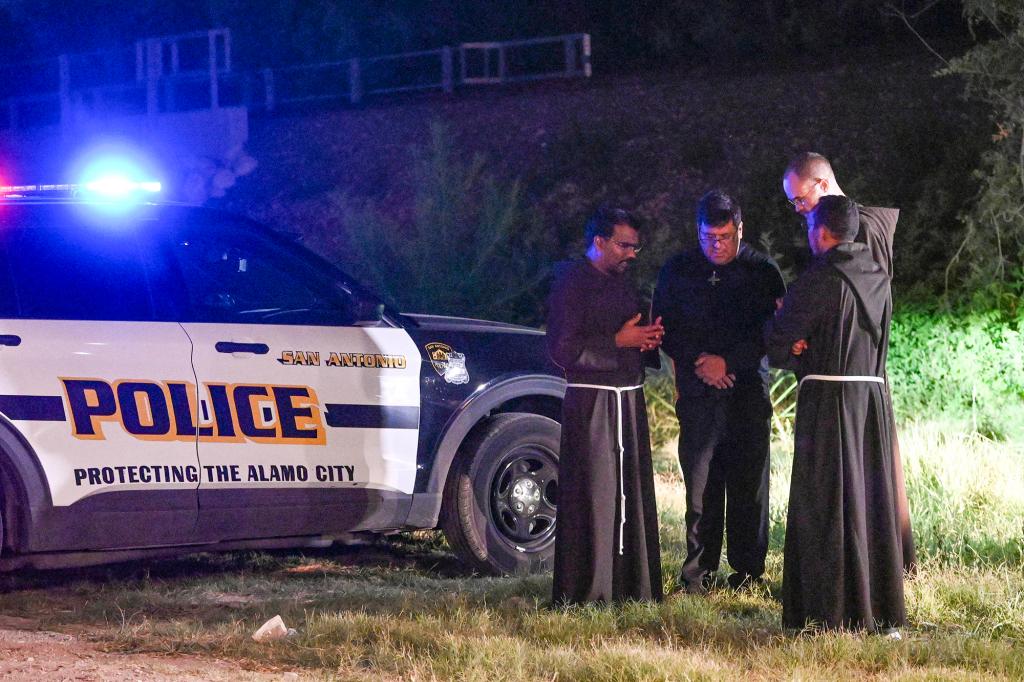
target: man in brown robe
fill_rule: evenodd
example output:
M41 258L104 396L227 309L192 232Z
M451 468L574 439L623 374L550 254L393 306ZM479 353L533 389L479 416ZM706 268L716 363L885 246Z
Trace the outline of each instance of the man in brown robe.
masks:
M588 246L585 258L560 264L549 300L547 347L552 360L563 368L568 384L563 406L553 591L553 601L558 605L662 598L660 555L649 433L643 389L644 367L642 352L656 350L664 333L660 320L644 325L640 298L624 273L641 248L637 219L622 209L600 209L585 226Z
M844 196L825 196L808 216L808 240L816 258L809 269L793 284L766 332L769 359L773 366L794 370L800 382L794 436L794 456L784 555L783 596L783 625L788 628L820 627L864 629L897 637L906 620L903 585L903 547L896 507L896 463L893 455L891 425L886 408L884 375L892 307L888 277L863 244L853 243L860 221L856 205Z
M783 177L783 190L795 211L806 218L824 196L845 196L836 179L829 161L823 155L812 152L804 152L793 158L785 170ZM899 209L858 205L859 217L859 230L855 241L867 245L871 258L879 264L890 281L893 276L893 239L899 215ZM904 555L903 562L904 570L912 576L916 571L916 555L902 465L892 406L891 389L886 380L885 395L885 407L892 435L895 460L895 477L897 514L900 520Z

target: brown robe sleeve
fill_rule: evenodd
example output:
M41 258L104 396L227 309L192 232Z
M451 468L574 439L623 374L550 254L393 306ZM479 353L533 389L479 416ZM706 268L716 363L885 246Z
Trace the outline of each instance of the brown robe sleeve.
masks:
M604 333L587 320L588 300L594 294L587 289L585 279L572 271L555 283L549 300L546 338L549 356L559 366L568 371L613 371L620 368L621 349L617 348L614 334Z
M891 208L862 206L858 205L860 216L860 231L855 241L867 244L873 260L881 265L890 280L893 276L893 241L900 209Z

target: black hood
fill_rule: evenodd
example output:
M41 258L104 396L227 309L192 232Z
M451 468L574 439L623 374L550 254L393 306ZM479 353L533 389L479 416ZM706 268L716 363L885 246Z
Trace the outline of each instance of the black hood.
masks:
M862 325L871 335L876 343L880 343L883 328L890 305L890 281L883 268L871 258L868 248L864 243L843 243L829 250L825 256L825 260L836 269L851 288L855 296Z

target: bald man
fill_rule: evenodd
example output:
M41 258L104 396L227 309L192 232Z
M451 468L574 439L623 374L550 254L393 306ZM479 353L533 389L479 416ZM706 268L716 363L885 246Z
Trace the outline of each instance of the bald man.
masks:
M782 184L784 193L796 212L807 219L823 196L845 196L826 157L814 152L804 152L793 158L784 171ZM900 209L877 207L870 207L857 204L859 215L859 231L854 241L867 245L873 260L879 264L891 282L893 275L893 240ZM911 574L916 573L916 556L904 479L894 421L890 387L887 381L885 393L885 407L891 427L894 455L894 475L896 513L901 525L904 570Z
M783 189L794 210L806 219L817 205L821 197L830 195L845 196L826 157L813 152L804 152L793 159L787 167L783 177ZM890 281L893 276L893 238L900 209L876 207L868 207L858 204L860 215L860 228L855 242L868 244L872 258L882 266Z

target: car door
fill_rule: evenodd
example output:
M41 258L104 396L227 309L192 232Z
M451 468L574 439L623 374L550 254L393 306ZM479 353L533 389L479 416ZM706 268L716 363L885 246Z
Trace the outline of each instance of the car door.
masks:
M404 329L359 321L356 301L316 259L288 242L241 222L221 221L211 226L208 214L198 213L183 223L171 248L187 293L188 315L182 325L194 345L193 361L200 391L199 455L203 472L199 493L201 532L210 539L318 534L372 527L393 527L403 520L415 481L419 412L419 353Z
M34 510L29 549L34 551L134 547L181 543L191 540L196 520L199 471L195 435L178 415L169 384L192 382L189 339L177 323L164 319L152 286L161 269L148 252L139 222L126 216L108 216L89 206L6 206L0 212L4 291L0 295L0 407L6 427L20 434L43 477L47 504Z

